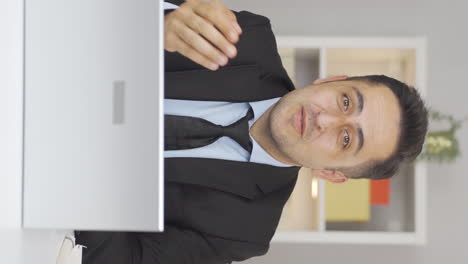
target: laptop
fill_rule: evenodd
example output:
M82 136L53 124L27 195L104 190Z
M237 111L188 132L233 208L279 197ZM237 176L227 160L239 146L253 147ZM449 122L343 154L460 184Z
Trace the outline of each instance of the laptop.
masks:
M24 97L23 228L129 231L159 232L164 230L163 125L163 2L156 0L77 0L73 1L53 0L25 0Z

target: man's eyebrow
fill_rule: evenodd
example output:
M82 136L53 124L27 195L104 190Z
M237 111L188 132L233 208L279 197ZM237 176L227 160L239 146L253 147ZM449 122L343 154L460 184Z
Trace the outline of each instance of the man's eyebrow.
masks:
M364 99L362 93L356 87L352 86L352 88L356 96L358 105L358 113L356 114L360 114L362 112L364 104ZM364 138L362 129L360 125L358 123L357 127L358 141L358 145L354 154L355 155L361 150L364 144Z
M361 113L363 109L364 103L363 95L362 94L356 87L352 86L352 88L358 100L358 113Z
M358 140L358 145L355 152L354 153L355 156L362 148L364 144L364 138L362 130L362 129L358 124L357 128Z

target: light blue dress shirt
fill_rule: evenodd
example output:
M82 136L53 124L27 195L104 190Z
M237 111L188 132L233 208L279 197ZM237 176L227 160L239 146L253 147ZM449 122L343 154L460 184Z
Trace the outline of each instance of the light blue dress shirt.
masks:
M271 99L247 103L236 103L228 102L206 101L179 100L169 99L164 99L164 114L191 116L205 119L213 123L225 126L235 122L245 116L250 106L253 110L254 114L254 118L249 121L249 128L253 125L258 118L271 106L277 102L280 98L275 98ZM224 136L211 144L198 148L182 150L172 150L163 152L166 158L175 157L188 157L209 158L259 163L282 167L288 167L292 166L278 161L272 157L255 141L253 137L249 134L253 144L252 152L251 154L247 151L234 140L228 137Z
M248 103L241 103L206 101L181 100L167 99L164 100L164 110L165 114L189 116L202 118L216 124L226 126L236 121L245 116L250 106L253 110L254 114L254 118L249 121L249 128L253 125L258 118L271 106L277 102L280 98L272 99ZM165 158L180 157L208 158L229 160L260 163L281 167L288 167L292 166L278 161L272 157L255 141L253 137L249 134L251 140L253 145L251 154L241 146L234 140L228 137L224 136L211 144L198 148L182 150L176 150L164 151ZM178 6L170 3L164 2L164 10L179 8Z
M165 2L164 1L163 6L164 10L174 9L178 8L178 6L171 3Z

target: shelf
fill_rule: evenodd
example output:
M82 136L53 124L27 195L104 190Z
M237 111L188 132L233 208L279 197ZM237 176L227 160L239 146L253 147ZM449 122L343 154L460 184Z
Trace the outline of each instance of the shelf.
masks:
M407 245L424 245L425 241L425 236L420 233L414 233L394 232L390 233L386 232L354 232L350 231L346 232L342 231L312 232L295 232L284 231L280 232L276 232L272 240L273 243L309 243L332 244L384 244Z
M426 231L426 164L422 162L401 165L400 172L391 179L390 205L369 205L369 221L326 221L326 198L327 186L324 181L313 177L310 169L302 168L295 188L284 208L273 242L304 243L351 243L406 244L417 245L425 243ZM309 85L316 79L330 76L341 75L355 76L377 74L383 74L401 80L418 89L423 96L425 95L426 73L426 43L424 38L389 38L295 37L277 37L279 52L286 68L297 88Z
M326 230L337 231L354 231L395 232L415 232L414 201L414 168L413 164L405 164L400 170L400 172L392 178L391 183L390 204L385 206L370 206L370 220L365 222L326 222Z
M310 170L305 168L302 168L299 173L298 179L294 190L290 198L283 209L283 214L278 227L279 230L292 231L317 231L324 230L325 225L320 216L321 200L319 194L320 185L318 179L313 177Z

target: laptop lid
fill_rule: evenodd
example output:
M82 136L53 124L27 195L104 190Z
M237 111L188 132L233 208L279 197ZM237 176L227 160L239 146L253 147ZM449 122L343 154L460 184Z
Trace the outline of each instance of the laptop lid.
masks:
M25 56L24 101L24 169L23 224L24 228L40 228L94 230L147 231L163 231L163 76L163 2L156 0L78 0L73 1L53 0L25 0Z

